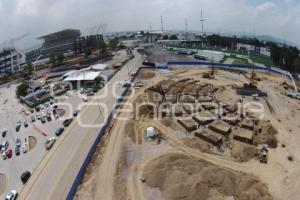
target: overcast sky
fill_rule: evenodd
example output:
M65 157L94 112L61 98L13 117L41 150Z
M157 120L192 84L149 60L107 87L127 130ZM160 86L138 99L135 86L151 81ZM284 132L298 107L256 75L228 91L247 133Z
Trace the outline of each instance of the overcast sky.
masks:
M37 43L35 38L39 36L67 28L78 28L84 33L90 33L93 27L105 23L107 24L106 32L129 30L148 30L151 23L152 29L160 29L160 16L163 15L165 29L172 30L181 30L185 29L184 21L186 17L188 24L188 29L195 30L200 30L201 26L200 21L200 14L202 9L206 21L204 27L205 31L226 32L253 33L254 27L257 35L269 35L279 37L300 44L300 0L275 0L271 1L259 0L154 0L0 0L0 43L26 33L30 33L30 35L17 45L25 45L29 47ZM95 33L98 28L94 28Z

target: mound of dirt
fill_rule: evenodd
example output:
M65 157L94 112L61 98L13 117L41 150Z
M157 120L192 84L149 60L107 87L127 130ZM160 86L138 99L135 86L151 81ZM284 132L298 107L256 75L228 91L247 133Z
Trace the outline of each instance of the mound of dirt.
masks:
M161 123L167 127L170 127L172 125L173 121L167 118L163 118L162 120L161 118Z
M35 147L37 143L37 139L33 136L29 136L28 138L29 142L29 150L31 150Z
M0 173L0 195L2 195L5 191L7 188L7 178L4 174Z
M234 159L239 162L245 162L250 160L254 158L255 158L256 154L258 153L258 149L251 145L239 143L240 142L235 142L234 144L233 142L233 147L231 151L231 154Z
M133 143L134 143L138 142L136 140L134 127L135 125L133 121L129 121L126 125L125 127L126 135L130 138Z
M261 122L259 126L258 133L254 135L253 139L253 143L254 145L265 144L269 144L267 145L271 148L276 148L278 144L278 139L277 141L276 134L278 133L276 129L268 122Z
M152 188L158 188L165 199L173 200L177 199L192 200L196 199L199 200L204 200L211 199L211 195L217 191L219 192L218 197L225 197L223 199L230 197L234 197L235 199L250 200L270 200L274 198L268 193L267 187L255 178L249 175L222 168L209 163L205 161L196 159L182 154L174 153L166 154L152 160L146 165L143 172L143 176L147 185Z
M138 75L138 78L141 79L150 79L154 77L155 77L155 73L152 71L148 69L144 69L140 70L140 71Z

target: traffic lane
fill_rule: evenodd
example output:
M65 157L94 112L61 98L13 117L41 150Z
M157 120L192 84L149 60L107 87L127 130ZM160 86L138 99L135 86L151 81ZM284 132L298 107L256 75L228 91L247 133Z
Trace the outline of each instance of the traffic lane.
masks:
M25 193L27 199L33 199L38 198L47 194L53 198L53 195L56 196L54 199L65 199L66 196L81 166L83 161L95 139L99 131L95 131L95 134L86 134L90 137L86 137L85 141L83 141L83 132L79 131L74 131L75 134L69 134L64 142L63 140L63 145L59 146L58 151L62 153L58 153L56 152L48 163L48 165L44 168L36 181L32 187L28 188L29 192L27 196ZM80 152L77 156L77 158L69 163L61 160L61 156L64 153L70 157L74 157L79 150L81 148ZM121 80L124 76L126 70L122 70L121 69L122 73L118 73L113 77L113 81ZM69 172L67 177L65 173L60 177L54 176L55 170L64 170ZM106 103L112 107L116 102L111 100ZM49 192L49 188L56 187L51 190L53 194L51 195ZM127 64L134 64L138 62L130 62ZM65 191L60 185L65 185ZM82 147L77 144L84 144L84 147ZM108 88L113 84L107 84ZM130 66L126 64L123 69L127 68L125 66ZM52 177L56 177L50 181L49 178L54 178ZM91 110L95 112L96 108ZM57 185L52 183L56 181ZM138 69L138 66L133 67ZM53 192L56 190L60 192ZM92 115L86 115L90 117ZM73 147L72 149L69 147Z

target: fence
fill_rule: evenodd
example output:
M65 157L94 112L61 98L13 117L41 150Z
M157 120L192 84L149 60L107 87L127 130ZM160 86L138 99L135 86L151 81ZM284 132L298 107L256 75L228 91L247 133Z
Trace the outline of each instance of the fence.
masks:
M253 67L253 65L249 64L234 64L216 63L200 61L189 61L191 62L183 61L171 61L167 63L168 66L175 65L191 65L195 66L204 67L213 65L218 68L223 68L228 69L233 68L237 68L252 69ZM282 75L287 76L289 76L289 72L280 69L276 67L268 67L255 65L255 69L258 70L266 71L271 72Z

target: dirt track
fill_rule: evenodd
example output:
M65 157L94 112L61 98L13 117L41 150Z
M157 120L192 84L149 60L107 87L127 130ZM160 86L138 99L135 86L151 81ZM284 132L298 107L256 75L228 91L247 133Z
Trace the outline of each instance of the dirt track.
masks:
M232 157L226 156L222 156L201 152L200 150L189 145L176 134L183 131L172 126L167 126L157 120L146 119L136 122L138 127L133 135L134 140L127 137L130 134L126 128L127 122L123 121L117 121L110 133L110 138L107 145L100 165L90 175L87 181L83 183L84 187L93 187L93 192L83 191L79 191L76 199L83 199L87 198L94 199L158 199L162 198L160 192L156 189L151 189L143 183L143 171L149 161L163 154L174 153L180 153L210 163L228 170L245 173L256 177L268 186L269 193L276 199L297 199L300 193L297 188L300 187L300 171L298 167L300 157L292 152L294 151L299 152L300 144L300 140L299 136L289 133L290 128L293 132L300 131L296 121L289 120L289 116L294 105L299 108L299 102L280 96L280 92L275 85L283 79L280 77L274 77L267 74L260 75L267 78L260 83L263 90L267 90L270 95L269 100L275 110L276 116L266 109L265 115L272 123L279 133L277 137L280 144L289 144L286 148L279 147L270 151L271 156L268 165L263 165L253 159L245 163L236 162ZM157 128L163 134L164 140L161 145L151 142L142 140L140 143L140 136L136 131L142 131L145 126L152 126ZM247 81L244 77L234 73L218 71L216 80L204 80L207 82L222 85L232 84L232 80L239 80L236 82L243 83ZM195 71L200 73L204 70L191 70L179 74L184 77L199 76ZM147 84L159 82L162 78L162 74L145 83ZM287 162L287 156L292 154L294 158L294 162ZM121 156L129 159L129 163L121 163ZM285 105L285 101L289 101L288 106L282 112L282 105ZM130 114L122 112L122 116L130 118ZM120 182L125 189L118 190ZM299 113L292 114L299 119ZM129 146L125 153L124 146ZM127 102L133 102L135 99L131 99ZM231 96L225 93L224 96ZM281 123L277 119L282 119Z

